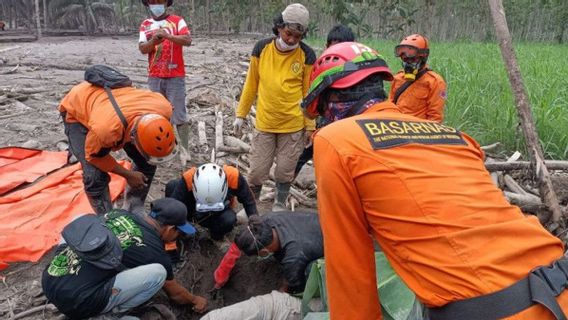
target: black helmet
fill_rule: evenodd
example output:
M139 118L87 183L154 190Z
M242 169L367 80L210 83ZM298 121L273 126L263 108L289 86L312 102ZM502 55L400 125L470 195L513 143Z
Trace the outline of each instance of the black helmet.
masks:
M143 5L147 7L149 6L148 1L149 0L141 0ZM166 6L166 7L170 7L173 3L173 0L168 0Z

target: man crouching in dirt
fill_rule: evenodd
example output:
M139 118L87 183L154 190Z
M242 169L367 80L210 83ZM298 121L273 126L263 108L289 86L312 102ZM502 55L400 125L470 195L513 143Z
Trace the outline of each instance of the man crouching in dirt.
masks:
M242 204L248 217L257 214L257 210L255 198L246 180L234 166L220 166L213 163L210 163L191 168L184 173L181 178L172 180L166 184L165 197L171 197L183 202L186 206L189 213L188 218L209 229L212 240L221 240L223 236L232 230L237 221L236 214L234 210L235 198Z
M291 293L298 293L303 291L311 262L323 257L323 239L319 221L319 216L314 213L283 212L268 214L261 217L257 216L250 217L247 227L235 237L235 242L241 251L250 256L257 255L260 260L274 256L283 268L284 280L279 291Z
M107 316L119 318L131 309L147 301L163 287L170 300L177 304L192 304L194 311L201 313L205 311L208 303L205 298L192 294L175 280L170 259L163 246L167 242L173 241L182 233L192 232L193 228L186 220L187 213L184 204L174 199L164 198L152 202L150 214L143 216L116 209L107 214L104 220L92 214L86 214L76 219L65 227L62 234L65 241L57 249L55 256L43 273L42 284L45 295L61 312L73 319L81 319L92 317L103 320ZM121 319L138 319L128 316Z
M62 115L66 134L69 140L69 150L81 163L83 171L83 180L85 192L94 211L98 214L104 214L113 209L108 185L110 181L109 171L125 178L128 184L124 210L143 210L143 205L158 164L171 159L175 153L176 143L173 128L169 121L172 111L171 104L161 94L135 88L130 86L111 90L121 114L118 114L104 89L84 81L71 89L61 102L58 108ZM124 169L109 153L122 148L134 163L132 170Z
M323 257L323 240L318 215L294 212L277 212L260 217L256 216L250 217L248 226L235 238L235 242L239 249L249 256L256 255L261 259L266 259L273 255L280 262L283 269L285 280L283 286L277 291L275 290L268 294L253 297L249 299L223 308L214 310L205 315L201 320L236 320L247 319L252 320L285 319L301 319L301 310L302 300L291 294L303 292L311 266L311 262Z

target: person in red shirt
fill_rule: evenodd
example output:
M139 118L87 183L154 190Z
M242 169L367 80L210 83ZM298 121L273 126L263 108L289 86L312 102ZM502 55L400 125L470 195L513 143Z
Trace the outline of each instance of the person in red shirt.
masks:
M414 34L406 37L395 48L395 55L401 59L403 68L395 75L391 85L389 96L389 100L396 104L403 113L409 114L423 119L442 122L444 117L444 109L447 98L447 93L446 84L442 76L430 69L427 63L429 55L429 42L427 38L418 34Z
M185 71L183 55L183 46L190 46L192 41L190 29L182 17L168 13L166 8L172 5L173 0L142 0L143 4L148 7L151 14L151 18L144 20L140 26L139 39L139 49L141 53L148 55L148 68L149 76L148 83L150 90L161 93L170 101L174 109L170 120L177 128L180 144L183 148L179 150L185 152L188 147L189 137L189 127L185 102Z
M568 263L562 242L543 227L535 216L527 216L507 201L485 168L483 151L474 139L454 128L406 114L386 98L382 82L393 77L383 58L374 50L360 43L347 42L331 46L316 61L311 77L310 91L302 104L306 115L313 118L321 114L330 123L314 135L314 157L318 202L324 245L326 284L331 319L359 320L382 319L376 280L373 238L377 242L395 271L427 308L429 320L470 319L564 319L568 306Z

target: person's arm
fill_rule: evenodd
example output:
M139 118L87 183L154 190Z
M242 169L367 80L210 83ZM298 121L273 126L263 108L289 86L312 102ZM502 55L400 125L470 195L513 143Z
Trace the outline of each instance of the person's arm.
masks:
M248 217L252 215L258 214L256 203L254 196L246 180L243 175L239 174L238 179L238 185L236 193L237 200L242 204Z
M89 130L86 136L85 145L85 157L87 161L102 171L107 172L111 172L117 168L115 167L120 165L118 163L110 154L111 148L104 145L100 138L91 130ZM117 174L121 175L118 171Z
M316 178L318 189L318 208L324 241L324 253L326 269L326 281L330 314L332 319L381 319L381 312L376 285L375 262L373 243L369 233L367 220L359 196L359 192L351 175L349 165L344 162L346 158L340 156L337 149L327 140L317 133L314 140L314 159Z
M169 197L181 201L185 205L188 212L189 216L193 215L195 211L195 199L191 190L188 190L186 182L184 177L175 180L175 187L172 193Z
M305 65L304 69L303 80L303 96L305 97L307 94L309 89L310 83L310 76L313 66L311 65ZM306 117L304 117L304 126L307 133L306 132L307 137L311 136L311 135L316 128L316 123L315 119L310 119Z
M258 87L259 81L258 66L259 58L255 56L251 56L251 58L247 75L240 99L236 111L236 117L245 119L250 111L251 107L257 96Z
M139 49L142 54L147 54L155 50L155 47L159 44L165 40L163 39L164 38L160 39L158 37L154 36L148 41L139 43Z
M426 115L426 119L436 121L442 123L444 116L444 108L446 103L447 97L447 90L445 81L440 77L435 77L434 80L432 89L428 98Z
M293 294L303 292L306 283L305 270L309 262L297 243L290 243L286 249L286 253L281 262L281 264L286 282L287 292Z
M167 280L164 284L163 288L167 295L170 300L177 304L183 305L188 304L192 304L195 312L202 313L206 311L208 302L206 298L192 294L175 280Z

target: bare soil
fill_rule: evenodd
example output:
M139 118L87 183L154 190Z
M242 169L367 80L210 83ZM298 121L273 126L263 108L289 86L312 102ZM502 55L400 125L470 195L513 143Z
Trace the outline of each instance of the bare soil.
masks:
M82 80L85 67L92 64L105 64L113 66L130 76L137 87L146 87L147 75L147 58L138 51L136 34L128 37L47 37L35 42L0 42L0 146L29 146L50 150L57 150L56 143L65 138L62 125L56 108L60 100L71 87ZM187 105L192 127L191 160L184 168L178 160L158 169L148 200L156 199L163 196L165 184L171 179L179 176L187 167L209 161L214 140L214 107L221 108L225 116L225 131L228 131L234 115L234 108L246 74L248 58L256 39L244 38L219 37L215 38L195 38L192 46L184 49L186 65ZM214 296L209 292L214 283L213 272L229 244L216 243L209 239L206 231L201 230L200 235L193 239L185 240L185 261L175 277L193 293L208 297L210 301L210 310L244 300L255 295L267 293L280 286L280 271L275 261L257 262L255 258L241 257L233 271L233 277L222 290ZM37 263L15 263L0 274L0 318L12 319L14 315L47 303L41 291L41 273L52 256L51 252ZM162 303L179 319L196 319L200 317L188 307L169 305L166 296L161 292L150 303ZM60 319L64 317L57 312L43 309L21 319ZM134 311L145 319L167 319L153 308L145 306ZM197 119L206 122L208 145L197 145ZM260 212L269 211L271 203L259 203Z

